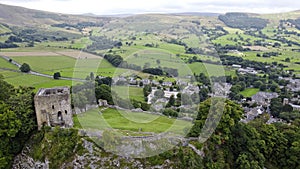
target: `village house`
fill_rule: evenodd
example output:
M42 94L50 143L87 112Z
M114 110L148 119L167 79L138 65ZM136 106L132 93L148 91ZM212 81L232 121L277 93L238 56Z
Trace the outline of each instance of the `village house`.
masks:
M241 68L242 66L241 65L233 64L232 67L235 68Z
M165 86L170 87L174 84L171 82L170 82L166 81L168 82L163 82L162 85Z
M258 105L262 105L267 106L270 104L271 99L276 98L279 96L277 93L273 92L258 92L258 93L254 95L251 98L253 103L254 102L258 104Z
M293 111L300 111L300 105L296 105L291 103L289 103L289 99L288 98L284 98L283 101L283 105L287 105L287 104L291 106L293 109Z
M148 79L143 79L140 81L144 84L142 85L148 85L152 82Z
M179 79L176 83L176 84L181 86L185 86L189 85L188 82L180 80Z
M251 108L245 108L246 113L245 114L245 118L240 121L247 123L250 121L254 120L256 116L257 117L259 115L263 114L264 110L265 111L263 107L261 106L257 106L259 107Z
M138 83L138 81L136 79L132 78L130 78L129 83L131 85L137 85Z
M230 90L232 86L231 84L227 83L214 83L213 90L213 95L216 96L220 96L227 97L227 96L230 92Z
M289 81L289 85L288 83L287 88L289 88L292 92L296 92L300 91L300 79L291 79L290 77Z
M200 87L190 84L189 85L185 87L182 91L182 93L191 95L195 93L199 93L200 89L198 88Z
M242 68L239 68L238 71L239 73L244 74L255 74L259 73L255 70L254 69L254 68L247 67L246 69Z
M170 91L164 91L164 97L169 98L173 95L174 95L174 98L177 98L177 94L180 92Z

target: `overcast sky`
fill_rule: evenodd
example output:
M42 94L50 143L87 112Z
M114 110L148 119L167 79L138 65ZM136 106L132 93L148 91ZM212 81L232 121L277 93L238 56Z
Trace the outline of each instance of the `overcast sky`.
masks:
M0 0L0 3L25 7L29 8L62 13L75 14L92 13L100 15L121 14L146 13L167 13L190 12L212 12L216 13L235 12L269 13L286 12L300 9L300 0Z

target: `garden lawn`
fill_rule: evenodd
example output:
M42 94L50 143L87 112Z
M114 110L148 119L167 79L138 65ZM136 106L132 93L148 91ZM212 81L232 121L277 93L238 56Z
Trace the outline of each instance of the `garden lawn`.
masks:
M245 97L252 97L254 95L258 92L259 92L259 89L255 88L248 88L243 91L239 93Z

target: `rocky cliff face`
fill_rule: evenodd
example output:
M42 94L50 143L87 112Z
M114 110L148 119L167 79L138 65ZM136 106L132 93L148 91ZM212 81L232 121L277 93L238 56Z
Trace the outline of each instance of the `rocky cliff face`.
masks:
M106 152L102 149L98 147L95 143L87 138L83 137L76 144L76 148L74 149L72 154L70 158L62 163L59 167L63 169L68 168L80 169L85 168L97 169L100 168L141 168L139 169L147 168L151 169L168 168L177 168L173 167L174 163L168 159L164 160L161 164L157 165L150 164L144 159L137 159L119 156L111 153ZM50 156L47 156L42 160L35 159L32 157L36 150L35 150L34 146L37 146L34 142L29 142L23 150L19 155L15 157L13 167L15 169L45 169L54 168L50 159L54 158ZM53 140L45 140L46 138L42 139L49 144L53 144ZM51 145L50 147L55 148L55 145ZM42 144L38 146L44 146ZM78 147L81 147L79 151Z

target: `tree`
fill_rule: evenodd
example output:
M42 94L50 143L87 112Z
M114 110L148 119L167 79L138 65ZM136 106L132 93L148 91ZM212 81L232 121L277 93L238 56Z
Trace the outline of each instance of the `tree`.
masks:
M233 154L236 159L236 167L234 168L261 168L264 166L265 158L263 154L263 150L265 149L265 145L262 141L261 143L260 135L255 128L249 125L247 125L243 123L238 123L233 129L232 127L232 132L230 136L229 144L231 148ZM250 163L255 162L252 164Z
M276 92L280 90L279 86L275 83L274 83L270 86L270 90L273 92Z
M146 97L150 94L152 90L151 85L144 85L143 91L144 97Z
M278 117L281 112L283 107L282 100L279 98L274 98L272 99L271 100L270 105L271 115L275 116L273 117Z
M211 108L214 112L219 113L223 113L220 121L218 125L215 129L215 132L218 136L217 140L221 141L223 139L228 139L228 136L230 132L230 128L239 122L242 116L243 112L241 106L229 100L225 100L224 105L219 103L222 103L223 101L219 102L218 99L208 99L200 104L198 114L194 125L190 131L189 136L195 137L199 136L201 130L205 123L207 123L207 125L211 125L212 127L218 124L214 124L214 119L210 119L206 121ZM224 108L223 110L223 106L225 106Z
M140 88L141 87L143 86L143 82L141 80L139 83Z
M53 74L53 78L55 79L59 79L61 76L60 72L57 72Z
M286 62L290 62L290 58L286 58L285 61Z
M174 95L171 95L171 96L167 105L167 107L170 107L175 105L175 100L176 102Z
M20 71L23 72L28 73L30 70L31 72L31 70L30 66L26 63L23 63L20 68Z
M266 84L262 84L262 86L261 84L259 88L260 90L261 91L265 91L267 89L267 85Z
M96 87L95 90L96 99L99 100L97 99L102 99L107 100L107 102L111 105L113 105L114 104L112 94L111 89L108 85L104 84L101 85Z
M0 168L10 168L9 166L12 161L13 157L22 150L25 143L30 137L32 133L36 128L36 121L33 103L33 88L29 88L21 87L8 89L9 85L0 78L0 86L1 94L7 95L4 97L0 97L0 150Z
M163 112L164 115L174 117L178 117L178 112L170 108L166 108L168 109L164 109Z
M150 109L150 105L146 103L142 102L141 105L141 109L145 111L148 111Z

